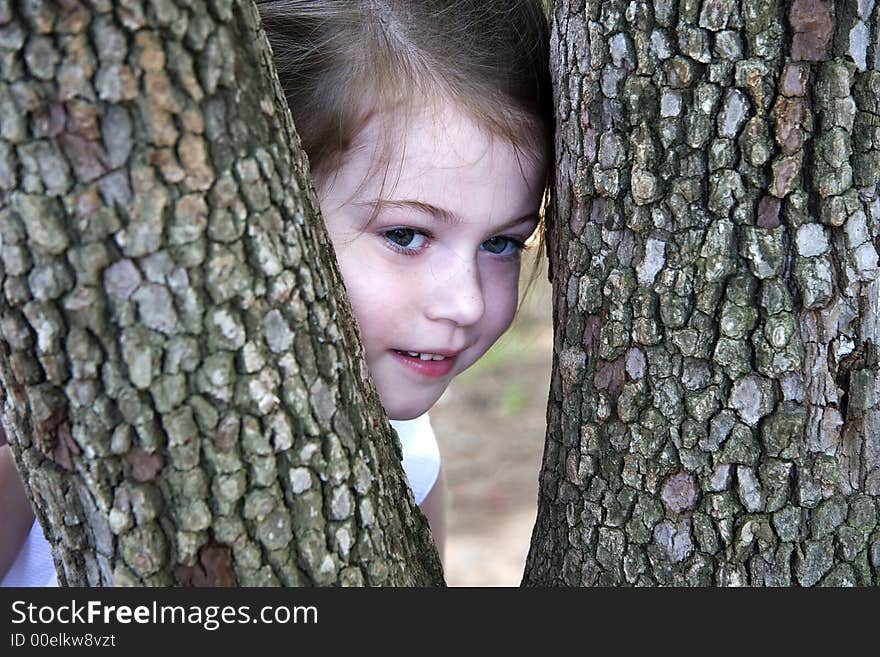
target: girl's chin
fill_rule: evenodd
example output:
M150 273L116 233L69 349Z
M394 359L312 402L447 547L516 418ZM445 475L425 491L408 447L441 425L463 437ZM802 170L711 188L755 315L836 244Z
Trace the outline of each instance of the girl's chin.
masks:
M405 421L415 419L430 410L430 406L419 410L403 410L387 412L389 420L400 421Z
M401 421L412 420L422 415L430 410L438 399L433 399L429 402L423 401L419 403L389 404L382 403L387 415L390 420Z

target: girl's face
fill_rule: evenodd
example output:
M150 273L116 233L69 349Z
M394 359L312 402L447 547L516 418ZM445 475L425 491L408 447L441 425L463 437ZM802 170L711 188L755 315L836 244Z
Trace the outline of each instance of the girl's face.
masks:
M368 366L388 417L399 420L414 418L427 411L439 398L452 379L480 358L511 324L517 305L521 246L537 227L546 162L532 153L518 155L509 143L489 135L452 103L423 109L405 118L406 132L391 145L389 167L373 166L376 154L383 152L386 130L400 129L405 119L393 114L371 119L360 133L339 169L316 179L321 207L364 343Z

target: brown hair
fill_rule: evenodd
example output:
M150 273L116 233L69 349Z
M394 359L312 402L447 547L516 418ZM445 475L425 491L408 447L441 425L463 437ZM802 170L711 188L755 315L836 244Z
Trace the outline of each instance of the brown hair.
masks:
M408 106L415 97L449 97L480 125L527 153L541 153L551 162L553 122L547 21L540 0L269 0L256 2L272 48L278 74L313 173L318 176L336 169L362 127L372 115L394 106Z

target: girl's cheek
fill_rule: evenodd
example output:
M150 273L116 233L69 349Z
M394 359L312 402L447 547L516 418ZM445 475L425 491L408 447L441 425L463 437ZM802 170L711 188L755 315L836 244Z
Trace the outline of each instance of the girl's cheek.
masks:
M510 327L515 316L516 304L516 297L501 304L496 304L492 311L492 316L490 320L490 326L487 326L486 336L488 339L480 356L481 357L505 334Z
M519 292L519 265L505 267L506 271L498 272L496 276L491 276L493 291L487 295L487 303L495 306L498 321L503 324L503 330L507 329L514 318L518 302Z

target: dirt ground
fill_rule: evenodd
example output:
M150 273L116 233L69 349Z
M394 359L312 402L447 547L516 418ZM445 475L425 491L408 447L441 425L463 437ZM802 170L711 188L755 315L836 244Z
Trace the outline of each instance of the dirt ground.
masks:
M449 586L518 586L521 580L536 512L538 475L543 448L547 394L549 389L552 351L552 335L549 285L543 273L529 293L512 327L483 359L455 380L431 412L431 421L438 439L448 488L447 505L447 542L445 556L445 574Z

